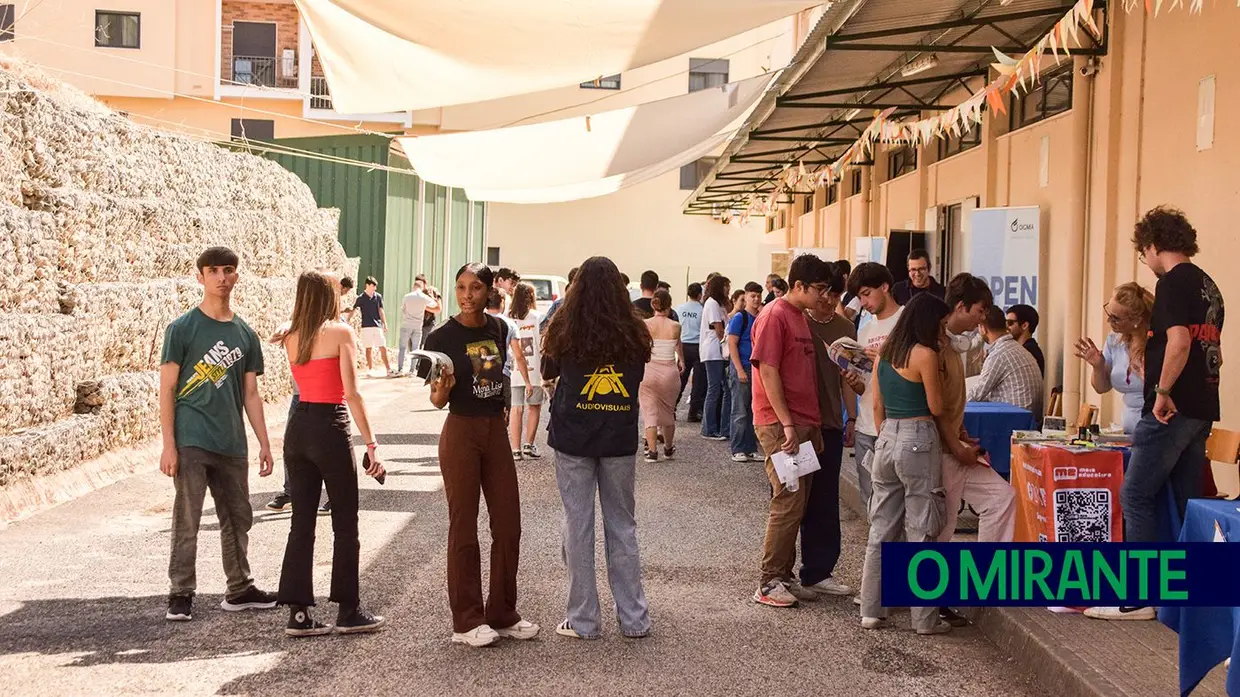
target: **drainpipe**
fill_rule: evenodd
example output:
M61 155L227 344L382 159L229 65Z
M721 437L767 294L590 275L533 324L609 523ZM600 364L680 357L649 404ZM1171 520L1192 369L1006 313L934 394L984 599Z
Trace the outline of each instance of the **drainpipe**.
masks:
M1077 56L1074 60L1073 81L1073 115L1072 119L1068 209L1070 213L1065 238L1066 265L1062 276L1057 275L1055 279L1064 281L1067 300L1062 336L1058 345L1052 347L1051 365L1060 360L1063 370L1063 415L1071 420L1076 417L1075 409L1082 403L1083 363L1073 357L1073 346L1084 330L1084 290L1085 264L1088 253L1086 230L1088 221L1089 160L1093 90L1093 78L1082 74L1087 58Z

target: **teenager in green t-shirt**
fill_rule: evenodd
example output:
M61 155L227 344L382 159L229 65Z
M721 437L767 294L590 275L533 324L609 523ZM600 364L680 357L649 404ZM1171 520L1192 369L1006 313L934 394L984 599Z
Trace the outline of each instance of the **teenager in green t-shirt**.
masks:
M230 611L275 608L276 595L256 588L247 561L248 535L253 520L249 499L247 441L241 413L245 410L260 446L260 476L269 476L273 465L257 378L264 371L261 344L255 332L230 309L230 295L238 279L238 255L226 247L213 247L200 254L196 266L204 293L203 302L171 323L166 329L161 360L159 403L164 446L160 466L161 471L174 479L175 493L171 531L170 590L166 619L175 622L192 620L192 600L196 587L197 538L206 490L210 488L220 524L223 561L229 586L222 607Z

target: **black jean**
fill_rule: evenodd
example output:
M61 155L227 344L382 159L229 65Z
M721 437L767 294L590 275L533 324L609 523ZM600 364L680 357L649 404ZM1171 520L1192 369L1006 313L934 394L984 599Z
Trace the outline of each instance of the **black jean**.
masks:
M283 605L315 606L313 587L314 544L318 501L321 489L325 486L332 505L331 515L334 541L330 600L346 607L356 607L359 602L359 582L358 477L353 455L349 416L345 405L302 402L298 404L288 425L284 445L284 460L290 476L292 504L292 523L285 552L278 593L278 602Z
M821 430L824 448L818 455L821 469L813 473L805 511L800 528L801 542L801 556L800 581L803 586L809 586L820 582L832 576L841 552L841 530L839 512L839 482L843 451L843 431L825 427Z
M691 374L693 378L693 385L690 397L688 415L691 420L700 419L703 411L707 388L707 378L704 364L700 361L699 344L684 343L683 347L684 359L684 369L681 374L681 384L677 404L682 397Z

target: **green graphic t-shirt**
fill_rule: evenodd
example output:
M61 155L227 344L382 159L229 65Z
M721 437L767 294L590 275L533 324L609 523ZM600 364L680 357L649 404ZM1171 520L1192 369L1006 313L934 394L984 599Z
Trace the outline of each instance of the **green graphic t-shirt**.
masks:
M176 363L180 367L176 390L175 439L178 448L190 446L227 456L247 457L247 443L242 414L244 403L244 376L250 372L261 375L264 369L260 340L252 329L238 316L227 322L216 321L195 307L171 323L165 333L161 364Z

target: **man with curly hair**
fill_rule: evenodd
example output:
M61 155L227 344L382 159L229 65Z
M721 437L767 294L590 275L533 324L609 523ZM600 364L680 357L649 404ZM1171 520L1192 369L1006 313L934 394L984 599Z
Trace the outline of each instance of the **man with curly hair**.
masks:
M1142 262L1158 277L1149 336L1145 352L1145 399L1142 415L1133 432L1131 458L1121 490L1126 542L1161 542L1157 516L1163 487L1169 483L1182 517L1187 499L1202 494L1202 476L1206 453L1206 441L1213 423L1220 418L1219 396L1224 300L1214 280L1190 260L1198 253L1197 233L1182 212L1161 206L1148 212L1135 228L1133 242ZM1087 610L1086 615L1100 619L1155 619L1153 607L1100 607Z

